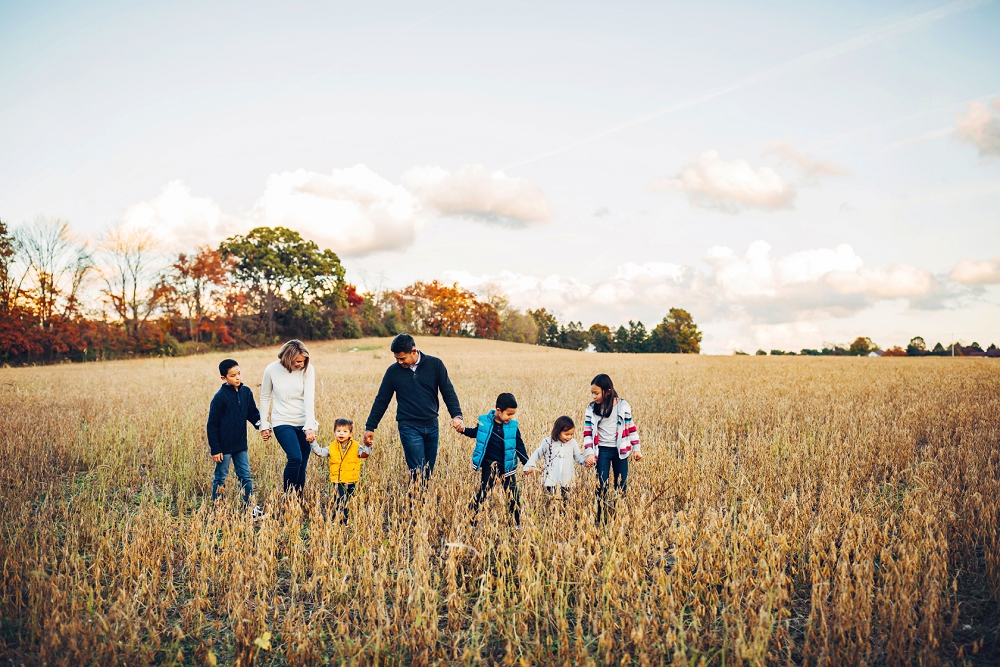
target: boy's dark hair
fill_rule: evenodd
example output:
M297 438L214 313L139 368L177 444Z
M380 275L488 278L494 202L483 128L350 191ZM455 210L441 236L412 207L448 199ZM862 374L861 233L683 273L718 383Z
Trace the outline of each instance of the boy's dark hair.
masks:
M237 361L231 358L227 358L220 362L219 366L220 376L226 377L229 370L234 367L239 365Z
M615 399L619 398L611 379L607 374L599 374L593 379L591 384L596 386L602 390L603 394L602 401L594 404L595 411L599 417L606 418L610 416L613 409Z
M512 408L514 409L518 408L516 399L512 393L506 393L506 392L498 395L496 402L496 408L501 411Z
M413 337L409 334L402 333L394 337L390 346L391 352L394 354L411 352L415 347L415 342Z
M353 433L353 421L345 418L337 418L334 423L334 428L345 426L349 427Z
M559 440L559 436L564 432L575 427L573 420L568 416L561 416L555 421L551 435L551 439L554 443Z

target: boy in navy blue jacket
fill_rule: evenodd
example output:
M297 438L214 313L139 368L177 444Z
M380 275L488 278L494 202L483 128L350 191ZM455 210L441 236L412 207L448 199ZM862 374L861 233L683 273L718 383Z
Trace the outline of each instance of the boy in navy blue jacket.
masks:
M250 388L242 384L240 367L234 359L224 359L219 366L221 378L224 382L213 398L210 407L207 425L207 436L211 451L211 458L216 464L212 487L212 499L217 499L219 488L223 486L228 475L231 460L243 492L244 503L248 505L253 489L249 463L246 426L247 421L259 430L261 417ZM253 507L254 518L261 514L259 507ZM271 434L266 430L262 437L266 441Z

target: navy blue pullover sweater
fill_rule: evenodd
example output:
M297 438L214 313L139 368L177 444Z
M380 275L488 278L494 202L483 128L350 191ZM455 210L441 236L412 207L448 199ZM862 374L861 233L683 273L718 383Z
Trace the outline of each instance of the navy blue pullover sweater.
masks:
M461 416L461 407L456 393L448 375L446 367L440 359L420 352L420 360L415 371L401 366L397 362L389 367L385 373L366 423L366 430L373 431L377 428L388 407L390 401L395 393L397 404L396 421L437 421L439 402L438 395L439 391L452 418Z
M224 382L211 401L207 425L207 435L212 455L237 453L248 450L246 424L248 422L259 430L261 417L250 388L241 384L237 390Z

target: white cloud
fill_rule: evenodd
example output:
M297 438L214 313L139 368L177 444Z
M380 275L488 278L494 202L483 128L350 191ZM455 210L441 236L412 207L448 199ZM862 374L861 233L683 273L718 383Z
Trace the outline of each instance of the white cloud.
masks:
M541 188L522 178L508 176L502 171L489 172L480 165L467 165L452 173L438 166L423 166L411 168L402 177L403 184L426 206L437 211L442 215L469 218L489 223L520 226L547 222L553 216L553 210Z
M360 164L350 168L333 170L329 175L302 170L271 175L267 181L264 194L256 203L250 216L256 224L288 227L315 241L321 246L345 254L363 254L381 250L396 250L408 247L426 223L416 199L406 188L393 184L372 171L366 165Z
M750 209L770 211L791 207L796 195L794 187L768 166L754 170L745 160L723 161L715 150L709 150L684 166L676 176L666 178L650 186L657 191L677 190L685 192L693 206L714 209L731 214Z
M478 292L484 292L492 288L497 288L507 297L513 307L519 309L534 309L542 307L563 312L575 312L580 304L587 301L594 291L591 286L571 278L565 278L555 275L540 277L503 271L495 275L475 275L465 271L445 271L442 275L445 282L449 283L456 282L468 289Z
M151 229L158 238L162 249L169 252L192 250L204 244L216 245L228 235L245 229L245 224L233 216L225 215L212 199L192 196L190 188L177 179L166 184L158 195L147 201L126 206L122 215L125 227L133 229Z
M949 276L951 280L956 282L975 285L1000 284L1000 257L995 257L985 260L977 261L964 258L959 259Z
M981 156L1000 156L1000 118L993 112L1000 113L1000 97L992 101L993 111L983 103L975 101L971 102L965 115L956 118L956 135L959 139L976 147Z
M780 140L774 142L764 149L762 156L773 155L785 161L796 165L802 172L803 176L807 182L815 183L819 176L839 176L846 175L849 171L844 167L834 162L817 160L799 151L786 140Z

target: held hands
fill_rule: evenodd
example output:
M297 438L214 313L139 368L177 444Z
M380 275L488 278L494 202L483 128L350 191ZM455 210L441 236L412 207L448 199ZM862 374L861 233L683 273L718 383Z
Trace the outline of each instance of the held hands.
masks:
M588 454L585 458L584 465L589 468L594 466L596 463L596 459L594 455Z
M306 441L310 443L314 442L316 439L316 435L314 430L310 429L305 429Z
M212 455L211 458L215 463L219 463L223 462L224 454L220 453L218 454Z
M271 435L271 430L269 429L265 429L260 431L260 434L263 441L267 441L270 439Z
M464 423L462 417L454 417L451 422L451 427L456 430L460 434L464 432Z
M366 430L363 437L363 441L365 446L369 447L373 447L374 437L374 432L370 430Z

